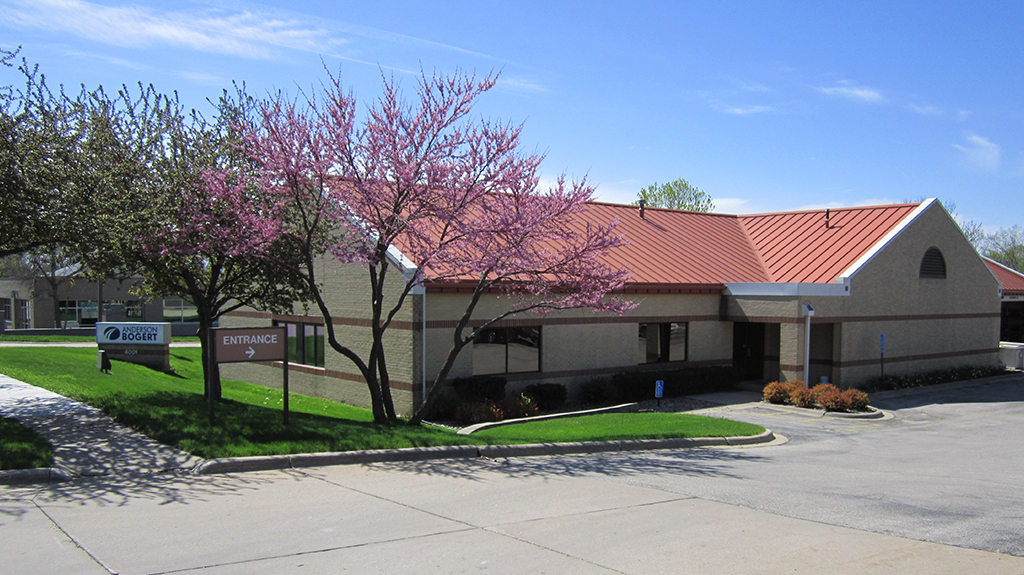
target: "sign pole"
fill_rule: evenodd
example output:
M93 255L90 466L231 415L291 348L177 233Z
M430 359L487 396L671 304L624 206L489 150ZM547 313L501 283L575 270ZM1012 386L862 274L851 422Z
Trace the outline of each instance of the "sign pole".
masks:
M884 362L885 342L885 338L884 334L881 334L880 341L880 365L881 379L884 380Z
M289 363L287 353L285 353L283 361L283 388L284 422L287 426L289 423Z
M209 419L209 423L211 427L215 425L215 401L213 391L213 374L217 363L216 342L216 333L212 328L208 332L208 358L209 362L206 388L208 401Z

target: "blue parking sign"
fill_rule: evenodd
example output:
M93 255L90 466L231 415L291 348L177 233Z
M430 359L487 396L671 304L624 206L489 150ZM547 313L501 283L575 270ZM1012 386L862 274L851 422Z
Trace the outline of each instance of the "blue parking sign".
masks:
M659 399L663 397L664 385L664 380L657 380L656 382L655 397Z

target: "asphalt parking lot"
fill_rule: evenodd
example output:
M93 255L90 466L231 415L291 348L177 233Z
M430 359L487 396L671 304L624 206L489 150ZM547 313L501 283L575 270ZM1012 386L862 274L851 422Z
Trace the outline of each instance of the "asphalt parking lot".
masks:
M713 413L766 425L789 440L761 446L590 455L388 463L207 476L163 474L93 478L28 487L0 487L0 562L5 573L330 573L349 572L644 573L1024 573L1022 482L1024 463L1018 444L1024 418L1024 376L877 397L873 402L894 416L879 420L844 420L778 411L756 404L716 408Z

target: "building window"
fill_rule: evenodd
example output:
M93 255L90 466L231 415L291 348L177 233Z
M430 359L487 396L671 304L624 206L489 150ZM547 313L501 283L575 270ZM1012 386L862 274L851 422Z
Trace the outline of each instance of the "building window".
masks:
M63 300L59 302L61 324L67 327L95 326L97 319L97 311L98 307L96 301L80 300Z
M934 247L927 250L922 259L919 277L923 278L946 279L946 265L941 251Z
M687 341L688 323L650 323L648 324L639 324L638 342L639 346L639 363L653 363L673 361L687 361Z
M541 371L541 326L520 327L498 328L481 330L473 341L473 375L480 375L506 373L537 372Z
M274 326L285 326L287 331L288 360L292 363L308 365L318 367L325 367L325 326L321 324L283 322L275 321Z
M181 298L167 298L163 300L163 322L199 322L198 315L196 306L189 301Z

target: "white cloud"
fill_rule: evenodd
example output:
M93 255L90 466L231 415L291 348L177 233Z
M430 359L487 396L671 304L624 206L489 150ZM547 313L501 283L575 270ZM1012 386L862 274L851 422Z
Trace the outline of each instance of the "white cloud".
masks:
M539 83L527 79L510 77L502 75L498 77L497 85L500 87L504 87L519 91L546 92L550 90Z
M884 96L878 91L872 88L861 86L856 86L848 82L843 81L840 85L829 87L819 87L817 90L826 95L846 98L867 103L878 103L884 101Z
M986 138L975 134L967 134L967 145L954 144L953 147L962 152L962 161L968 168L985 172L993 172L999 169L1001 158L1001 150L999 146Z
M928 104L914 104L912 103L907 106L910 110L923 115L942 115L943 113L942 109L936 106Z
M968 119L975 114L974 112L969 110L959 110L956 116L957 121L964 121Z
M215 13L204 15L191 12L157 12L141 7L112 7L76 0L15 0L2 11L0 21L8 26L40 29L56 33L70 33L90 40L120 47L139 48L165 45L256 59L266 59L276 56L275 47L322 51L339 42L331 38L325 30L293 20L276 19L249 12L230 15Z
M226 79L209 73L192 71L180 71L176 73L181 77L203 84L218 86L222 86L228 83Z
M823 210L827 208L830 209L836 209L850 207L861 207L887 205L899 203L904 203L899 201L888 198L867 198L852 202L836 201L804 205L797 208L793 211Z
M727 108L722 109L723 112L735 115L746 115L774 111L774 108L769 106L757 105L746 106Z

